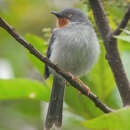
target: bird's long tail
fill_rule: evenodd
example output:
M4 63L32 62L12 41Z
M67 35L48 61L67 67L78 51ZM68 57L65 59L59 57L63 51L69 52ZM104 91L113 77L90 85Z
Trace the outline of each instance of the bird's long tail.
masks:
M47 114L45 124L45 128L46 130L50 130L50 129L53 125L54 123L56 127L60 128L62 124L62 114L63 106L64 94L65 84L65 80L60 77L56 76L54 76L52 90L51 94L50 101Z

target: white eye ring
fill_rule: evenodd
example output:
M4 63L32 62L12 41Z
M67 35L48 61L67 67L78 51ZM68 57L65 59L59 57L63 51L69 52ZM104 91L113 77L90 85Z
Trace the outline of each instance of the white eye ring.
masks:
M69 14L68 17L71 18L72 16L72 14Z

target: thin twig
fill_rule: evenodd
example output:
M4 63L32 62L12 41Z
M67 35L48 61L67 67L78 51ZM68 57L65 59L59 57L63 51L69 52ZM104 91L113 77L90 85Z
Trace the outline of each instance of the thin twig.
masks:
M120 32L121 34L123 30L126 26L130 18L130 4L128 8L128 9L125 14L122 20L121 21L121 22L118 26L116 30L114 31L112 35L114 36L115 35L120 35Z
M63 76L73 87L77 89L86 96L90 98L100 110L101 110L105 113L113 112L113 110L101 102L94 93L90 92L88 96L88 94L86 90L83 85L83 84L78 83L77 80L73 79L72 78L67 72L65 72L61 69L55 64L52 63L48 58L44 56L36 49L29 43L20 36L20 34L19 34L6 22L1 18L0 19L0 26L4 29L14 38L22 45L30 51L30 53L37 57L38 59L47 64L52 68L59 74Z
M104 10L101 0L89 0L91 6L93 11L96 23L100 32L102 38L104 42L105 50L106 48L106 57L113 73L114 77L120 93L124 106L130 105L130 84L127 76L124 69L120 56L118 48L117 41L113 36L112 38L112 31L109 25L109 23ZM127 24L126 21L125 24ZM119 25L122 26L122 25L123 24ZM123 25L124 27L124 24Z

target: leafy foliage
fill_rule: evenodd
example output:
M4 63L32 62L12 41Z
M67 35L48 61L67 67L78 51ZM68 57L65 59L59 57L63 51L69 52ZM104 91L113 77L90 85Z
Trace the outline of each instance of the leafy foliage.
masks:
M125 36L115 36L116 38L127 42L130 42L130 36L123 35Z
M1 78L0 83L0 100L18 99L34 99L46 101L49 101L50 91L50 89L43 84L37 81L26 79L18 79L2 80Z
M28 42L32 44L36 49L37 47L37 49L40 53L45 55L45 50L47 49L47 45L44 40L43 40L37 36L31 34L27 34L29 35L26 35L26 38ZM38 59L34 56L28 52L27 53L29 58L32 63L38 70L42 75L44 72L44 64Z
M84 123L83 124L85 127L90 128L97 130L105 130L103 129L108 130L129 130L130 126L129 119L130 121L130 108L125 108L121 109L115 112L109 114L105 114L92 120L88 120Z

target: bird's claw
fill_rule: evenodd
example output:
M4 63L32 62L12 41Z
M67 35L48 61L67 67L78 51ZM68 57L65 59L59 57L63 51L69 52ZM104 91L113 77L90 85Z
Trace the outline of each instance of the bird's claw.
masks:
M87 85L83 84L81 80L78 78L76 78L76 79L79 84L83 85L83 86L86 90L87 91L87 95L91 94L90 93L90 89ZM78 96L80 97L82 94L83 93L79 91Z
M74 75L70 72L68 72L68 75L71 76L72 81L74 79Z

